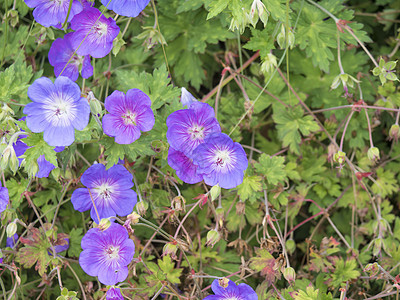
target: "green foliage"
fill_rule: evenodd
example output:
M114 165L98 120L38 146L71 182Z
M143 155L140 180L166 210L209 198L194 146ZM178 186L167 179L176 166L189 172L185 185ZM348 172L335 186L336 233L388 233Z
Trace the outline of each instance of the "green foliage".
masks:
M276 185L280 182L284 182L286 178L286 175L284 163L285 158L281 156L277 156L271 157L263 153L260 157L259 162L255 166L256 171L265 176L269 184Z

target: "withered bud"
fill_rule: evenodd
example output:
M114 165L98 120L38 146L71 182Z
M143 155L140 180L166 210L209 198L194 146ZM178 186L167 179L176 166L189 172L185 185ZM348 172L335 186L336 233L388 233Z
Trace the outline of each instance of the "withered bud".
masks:
M245 214L245 203L243 201L239 201L238 203L237 201L236 208L236 213L237 215L241 215Z
M176 196L171 202L171 208L176 211L178 212L182 211L185 212L185 203L186 203L185 199L181 196Z

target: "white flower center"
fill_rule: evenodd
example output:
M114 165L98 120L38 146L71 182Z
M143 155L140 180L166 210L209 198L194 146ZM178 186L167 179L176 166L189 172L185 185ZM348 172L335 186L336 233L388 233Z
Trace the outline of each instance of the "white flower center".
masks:
M44 114L48 122L54 126L69 126L72 120L76 119L76 106L73 99L68 95L64 95L60 93L50 95L48 99L46 99L42 106L43 110L43 114Z
M96 28L94 28L98 35L101 37L107 34L108 30L108 25L105 23L98 22L95 27Z
M109 246L105 249L105 253L108 258L114 260L114 259L118 259L119 257L119 247L116 247L111 245Z
M128 111L126 111L128 112L123 115L122 116L123 120L125 125L135 125L136 127L136 114L132 112Z
M111 196L114 190L109 184L105 183L103 183L103 184L96 188L98 195L104 200L110 200L111 198Z
M215 162L217 166L223 168L226 164L230 164L231 160L231 154L229 150L217 150L215 153Z
M191 139L194 140L204 139L204 127L200 126L196 124L194 124L188 131L188 132L191 136Z

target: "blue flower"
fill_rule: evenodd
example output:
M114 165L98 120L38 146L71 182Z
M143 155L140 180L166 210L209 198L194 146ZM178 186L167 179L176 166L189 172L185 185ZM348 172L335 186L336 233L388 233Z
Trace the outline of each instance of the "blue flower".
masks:
M131 144L140 137L142 131L146 132L151 130L153 128L155 121L153 112L151 108L151 100L145 93L138 89L131 89L127 91L126 96L123 92L115 91L105 99L105 107L109 114L104 115L102 122L104 133L115 138L115 142L119 144Z
M71 28L76 31L71 36L71 43L73 47L78 55L90 55L96 58L101 58L107 55L111 50L113 46L113 41L118 35L120 30L115 21L111 17L107 19L98 9L89 7L74 17L71 21Z
M91 218L98 224L100 220L96 217L98 212L100 219L118 215L125 216L131 213L137 201L137 193L131 189L134 185L132 182L133 177L122 165L116 165L107 170L103 164L95 164L85 171L81 178L81 182L87 188L79 188L74 191L72 195L71 200L75 210L82 212L86 211L90 209ZM94 201L95 206L92 205Z
M90 78L93 74L93 69L89 55L82 56L75 54L74 56L75 49L72 45L71 40L73 33L68 33L63 38L59 38L55 40L52 44L48 54L48 58L50 63L54 68L54 73L57 78L62 72L62 76L68 77L73 81L77 80L79 75L79 71L81 68L81 74L83 78Z
M6 187L2 187L1 182L0 183L0 213L1 213L6 209L9 202L9 198L8 189Z
M168 143L175 149L177 149L185 154L190 156L194 149L204 141L206 137L213 133L218 133L221 131L220 126L215 117L213 108L206 103L198 102L193 102L188 109L179 110L169 115L166 122L168 127L167 136Z
M245 151L239 143L233 142L229 136L223 133L216 133L208 136L204 143L200 144L193 152L193 163L198 166L197 174L202 175L206 184L213 186L219 183L220 187L228 189L233 188L239 185L243 182L244 172L248 166L248 162Z
M43 77L36 80L28 89L28 96L33 102L27 104L23 111L27 115L26 120L28 128L34 133L44 132L44 139L50 146L68 146L72 144L75 136L74 129L83 130L88 124L90 112L90 107L86 99L82 98L79 86L68 78L60 75L53 83L50 79Z
M19 237L17 233L16 233L11 237L7 237L6 242L6 247L14 248L15 245L18 240Z
M30 8L34 8L33 15L36 21L37 22L45 27L56 26L64 23L68 13L70 0L56 0L58 1L50 0L25 0L25 2ZM83 8L81 3L77 0L73 0L70 12L68 19L68 22L77 14L81 12Z
M130 17L134 17L138 16L141 11L147 6L150 1L151 0L101 0L101 3L109 9L120 15Z
M121 293L120 289L117 287L112 287L108 289L106 295L106 300L124 300L124 298L122 294Z
M93 228L88 231L82 239L81 246L83 250L80 255L79 260L80 265L85 272L91 276L98 276L98 280L105 285L113 285L126 279L128 275L128 264L132 261L135 251L135 246L133 241L129 237L128 233L124 227L115 223L111 223L110 227L103 231L98 228Z
M187 88L182 87L181 90L181 102L183 107L187 106L189 109L192 103L197 102L197 100L190 92L185 89Z
M213 281L211 288L215 295L211 295L204 298L203 300L258 300L258 297L256 293L249 285L242 283L237 285L232 281L226 278L220 278L222 279L217 279Z

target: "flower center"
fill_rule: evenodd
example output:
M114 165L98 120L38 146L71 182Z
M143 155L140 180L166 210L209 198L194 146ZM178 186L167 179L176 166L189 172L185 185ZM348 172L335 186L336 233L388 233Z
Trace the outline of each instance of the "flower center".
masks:
M69 112L71 107L70 104L64 101L59 101L59 103L55 104L54 109L54 115L60 118L61 117L65 114L69 114L67 113Z
M215 156L215 161L216 165L222 168L225 164L229 164L231 160L230 152L227 150L217 150Z
M119 257L119 247L115 247L110 245L111 246L109 246L105 249L106 255L110 259L118 259Z
M97 34L101 37L107 34L108 30L108 25L105 23L98 22L94 28Z
M191 135L191 139L194 140L204 139L204 127L198 126L200 125L195 124L193 127L188 130L189 134Z
M97 188L98 192L98 194L103 200L107 200L111 199L112 194L113 190L112 187L107 184L103 184Z
M122 116L125 125L135 125L136 127L136 114L132 112L128 111L126 111L128 112L123 115Z

